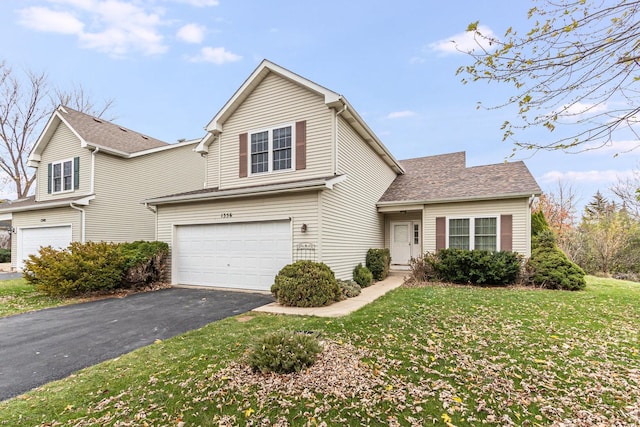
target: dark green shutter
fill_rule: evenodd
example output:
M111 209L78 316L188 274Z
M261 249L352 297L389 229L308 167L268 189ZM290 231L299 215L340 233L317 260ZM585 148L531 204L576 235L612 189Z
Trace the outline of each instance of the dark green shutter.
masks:
M48 165L48 183L47 181L48 187L48 194L51 194L52 192L52 165L50 162Z
M74 189L79 189L79 164L80 158L75 156L73 165L74 169Z

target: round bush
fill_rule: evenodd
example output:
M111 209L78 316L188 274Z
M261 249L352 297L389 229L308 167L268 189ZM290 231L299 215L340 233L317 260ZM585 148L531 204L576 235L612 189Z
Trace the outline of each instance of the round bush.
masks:
M340 288L342 296L344 299L353 297L358 296L361 292L361 288L359 284L354 281L344 280L336 280Z
M353 273L353 280L361 287L366 287L370 286L373 282L373 275L371 271L360 263L354 268Z
M323 350L319 342L314 336L303 333L282 330L268 334L259 340L250 350L247 357L247 362L254 371L259 371L263 373L272 372L286 374L284 373L298 372L314 363L318 354Z
M334 274L326 264L303 260L288 265L281 269L279 273L276 275L274 283L271 288L271 292L279 303L286 306L307 307L316 307L325 306L340 299L340 289L336 281Z

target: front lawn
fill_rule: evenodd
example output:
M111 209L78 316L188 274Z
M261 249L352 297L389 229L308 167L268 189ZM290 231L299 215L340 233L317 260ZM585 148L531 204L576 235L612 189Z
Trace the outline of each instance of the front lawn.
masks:
M23 279L13 279L11 280L4 280L0 281L0 317L12 315L75 302L77 300L67 300L60 298L55 298L46 296L35 290L34 286L28 283Z
M589 277L586 292L434 286L398 289L347 317L335 319L271 315L251 313L210 324L200 330L151 345L0 404L0 425L16 426L67 425L159 426L260 425L529 425L640 425L640 284ZM286 376L253 374L239 362L245 349L262 334L281 328L320 332L326 349L316 364L302 373Z

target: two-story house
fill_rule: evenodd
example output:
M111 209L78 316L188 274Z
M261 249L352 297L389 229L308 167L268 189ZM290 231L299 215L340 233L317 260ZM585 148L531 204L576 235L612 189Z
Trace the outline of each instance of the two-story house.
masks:
M171 245L171 283L268 290L279 268L297 259L310 259L328 264L339 278L350 278L354 266L363 261L369 248L389 247L394 265L406 265L411 257L443 247L476 248L513 250L528 256L530 249L530 203L541 190L524 164L518 162L466 168L464 152L399 161L393 156L343 96L277 65L264 60L206 126L207 133L195 150L206 157L205 188L194 186L192 191L147 198L144 203L155 209L156 238Z
M71 241L116 241L155 240L155 209L144 205L141 200L158 195L201 187L204 180L204 159L193 151L199 140L170 144L61 105L52 115L29 156L29 165L36 168L36 190L33 196L0 205L0 217L12 220L12 268L21 269L28 255L37 253L41 246L67 247Z

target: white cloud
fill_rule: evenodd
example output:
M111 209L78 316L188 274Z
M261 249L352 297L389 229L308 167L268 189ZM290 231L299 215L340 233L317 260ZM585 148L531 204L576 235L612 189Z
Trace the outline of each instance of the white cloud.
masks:
M408 110L404 110L402 111L392 112L387 115L386 118L389 119L397 119L411 117L416 116L416 113L412 111Z
M24 26L38 31L59 33L64 34L81 34L85 25L80 21L71 13L54 11L43 7L30 7L19 11L20 18L19 23Z
M199 44L204 40L205 31L205 27L201 25L192 23L185 25L179 29L176 35L178 39L188 43Z
M177 0L177 2L182 3L188 4L192 6L199 7L204 7L215 6L219 5L219 0Z
M200 52L200 54L189 58L190 62L208 62L220 65L227 63L234 62L241 60L243 58L239 55L235 54L228 51L223 47L203 47Z
M566 105L562 107L561 111L563 115L580 115L587 114L592 115L604 112L608 110L608 106L604 103L596 103L598 104L577 102L570 105Z
M543 183L568 182L579 183L604 184L616 182L619 179L623 179L633 176L633 170L626 170L622 171L618 170L592 170L588 171L551 171L544 174L539 180Z
M118 57L124 56L133 52L139 52L146 55L163 54L168 48L160 31L161 27L166 24L162 19L161 12L154 12L151 8L151 3L147 4L141 2L131 3L119 0L48 0L59 8L64 7L71 10L60 10L43 7L36 7L26 8L18 11L21 17L20 23L25 27L45 32L52 32L76 35L82 47L97 50Z
M474 38L475 32L471 31L465 31L452 36L429 44L428 47L431 50L445 55L450 54L468 53L480 48L480 47L488 51L493 50L493 47L487 39L478 37ZM485 37L492 39L497 39L497 38L493 31L488 26L479 25L477 30Z

